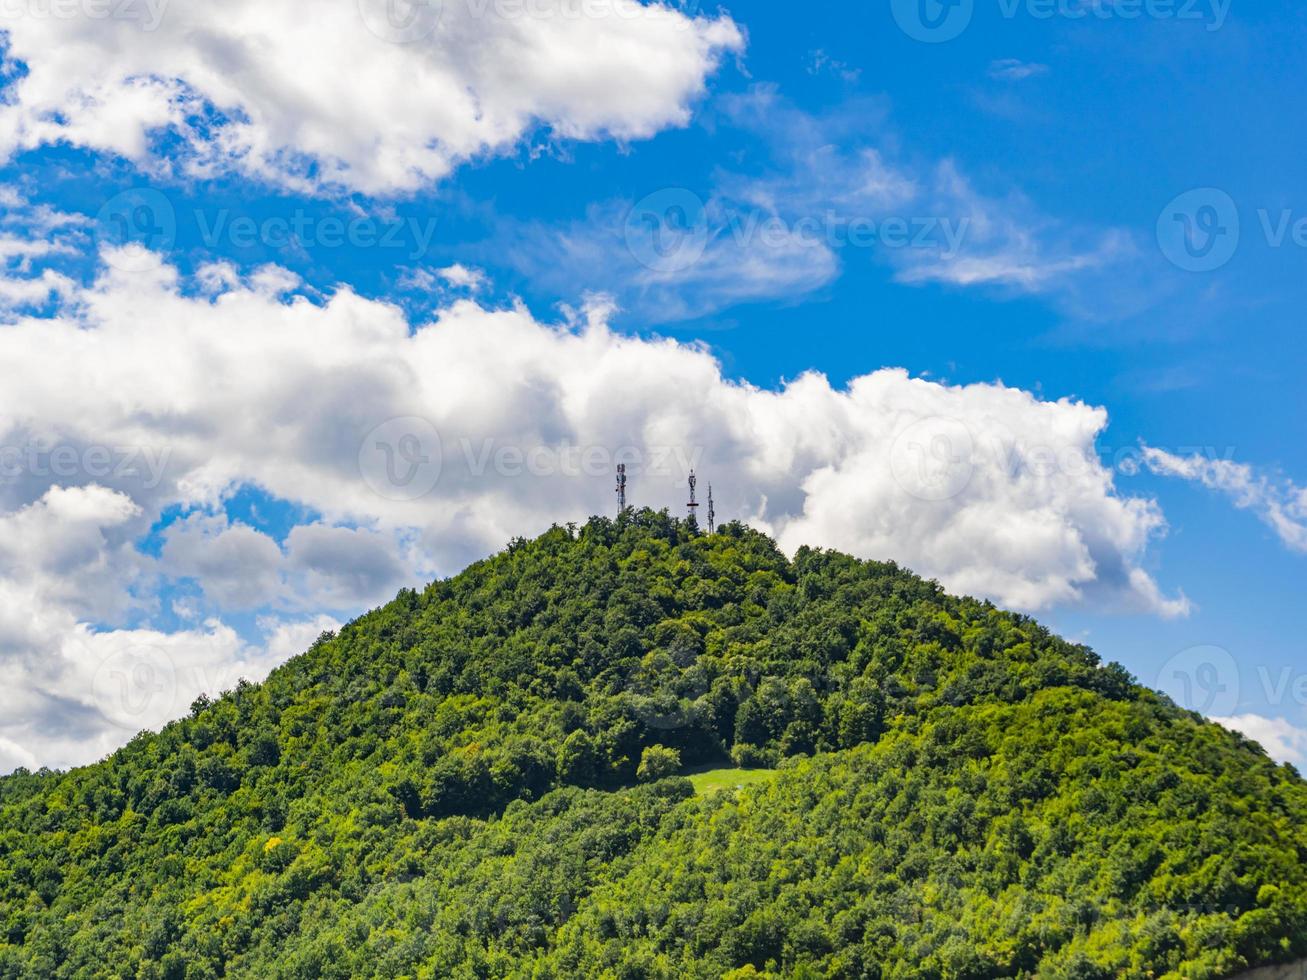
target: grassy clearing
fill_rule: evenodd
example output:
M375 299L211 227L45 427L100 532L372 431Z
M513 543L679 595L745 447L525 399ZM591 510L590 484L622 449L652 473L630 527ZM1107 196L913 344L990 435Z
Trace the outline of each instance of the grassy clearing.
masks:
M748 785L758 784L770 781L776 775L775 770L761 769L718 768L694 772L687 774L697 795L705 795L726 790L737 791Z

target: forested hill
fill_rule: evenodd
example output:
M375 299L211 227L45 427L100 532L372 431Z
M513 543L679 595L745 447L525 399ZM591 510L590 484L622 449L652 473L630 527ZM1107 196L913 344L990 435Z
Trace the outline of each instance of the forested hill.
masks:
M88 768L0 779L0 977L214 978L219 977L859 977L994 978L1222 977L1307 955L1307 783L1252 744L1136 685L1124 670L1018 616L943 591L899 568L809 549L788 561L767 537L732 523L711 536L646 510L551 531L359 618L258 684L195 703L190 716ZM775 770L712 794L680 773L727 765Z

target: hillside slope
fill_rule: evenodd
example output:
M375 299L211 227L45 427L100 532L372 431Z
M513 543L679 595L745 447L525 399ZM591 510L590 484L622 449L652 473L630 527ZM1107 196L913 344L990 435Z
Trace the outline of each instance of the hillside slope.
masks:
M766 537L734 523L709 536L646 510L547 533L361 617L255 685L244 685L95 765L67 773L19 773L0 781L0 977L748 977L1218 977L1307 955L1307 783L1242 738L1182 710L1030 620L942 590L896 567L808 549L789 562ZM671 756L656 745L678 752L680 765L779 766L776 778L699 797L683 777L660 778Z

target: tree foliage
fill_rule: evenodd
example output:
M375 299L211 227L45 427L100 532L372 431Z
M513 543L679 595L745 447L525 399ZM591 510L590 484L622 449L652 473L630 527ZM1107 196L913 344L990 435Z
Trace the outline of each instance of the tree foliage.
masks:
M363 616L254 685L243 684L89 768L0 778L0 977L711 977L1214 977L1307 954L1307 785L1252 744L1136 685L1123 669L1021 617L943 590L894 566L806 548L788 561L766 537L734 523L706 536L664 514L642 511L552 531ZM780 768L776 779L732 793L697 798L677 768L731 762Z
M677 775L681 768L680 752L658 745L646 747L643 751L641 761L637 769L637 778L643 782L651 782Z

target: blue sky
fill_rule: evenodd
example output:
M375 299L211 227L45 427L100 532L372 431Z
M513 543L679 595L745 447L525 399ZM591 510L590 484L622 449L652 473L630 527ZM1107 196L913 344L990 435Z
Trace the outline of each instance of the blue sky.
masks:
M608 351L588 373L615 379L586 395L649 453L659 439L693 449L727 505L794 544L803 537L910 564L955 586L1019 605L1195 707L1239 723L1287 760L1307 754L1307 707L1288 683L1306 674L1307 448L1302 437L1307 231L1302 59L1307 13L1290 3L1225 0L960 0L684 9L625 56L612 53L624 27L551 20L547 61L499 48L463 58L441 38L489 8L446 5L422 36L399 45L356 31L361 58L428 58L481 100L465 118L436 99L416 107L381 67L355 68L357 90L301 105L237 57L229 74L182 30L200 15L176 0L160 8L159 28L91 45L85 100L67 96L60 29L24 7L9 15L9 108L0 120L8 281L5 322L25 376L55 378L54 359L103 376L71 410L32 380L0 420L2 444L163 445L177 471L135 488L84 462L64 477L25 462L1 483L0 520L57 539L87 511L87 535L65 560L22 573L52 610L41 638L0 625L0 645L27 700L21 725L0 735L0 762L65 764L85 756L50 733L73 704L94 758L137 720L103 705L104 664L152 664L179 693L195 686L190 657L216 677L264 670L320 628L523 534L609 505L606 476L564 491L451 477L459 428L530 451L533 439L586 439L564 365L537 377L509 349L571 359L570 340L601 319ZM932 383L919 416L961 425L981 446L993 420L988 391L1104 409L1110 424L1050 445L1071 454L1092 444L1100 470L1036 499L989 481L973 512L947 507L980 491L978 477L944 502L917 494L894 528L865 531L881 511L867 442L853 456L793 449L818 403L837 429L856 403L885 415L918 389L889 378L867 402L786 389L807 372L823 374L833 391L887 367ZM444 445L443 479L407 511L321 486L357 474L357 435L330 420L373 397L393 357L379 353L364 383L321 351L304 351L305 373L241 394L293 355L251 323L291 308L296 295L326 318L342 288L359 298L340 318L419 333L440 317L447 377L419 405L374 416L433 419ZM175 300L177 317L234 310L243 348L212 353L205 333L182 339L129 330ZM657 378L680 390L718 365L701 410L742 413L728 436L696 438L695 406L659 402ZM1021 403L1012 395L1000 425L1030 450L1026 420L1060 435L1087 423ZM1053 554L1108 512L1122 527L1084 549L1094 569L1066 569ZM1047 548L966 536L984 520L1050 529ZM773 425L773 405L730 384L788 392L786 422L750 456L740 432ZM264 27L278 57L322 46L280 21L273 3ZM506 329L509 367L451 339ZM672 504L684 475L675 465L643 483L651 502ZM43 649L68 660L74 633L93 665L31 669ZM241 441L247 405L265 414L257 452ZM50 489L95 485L117 496L69 503ZM41 336L67 321L84 332L43 349ZM92 576L110 583L83 601L66 598ZM653 378L612 367L627 352ZM114 428L86 422L107 399ZM1146 501L1159 517L1121 510L1120 501ZM136 106L142 74L162 89ZM490 313L518 310L527 333ZM523 436L522 413L550 420Z

